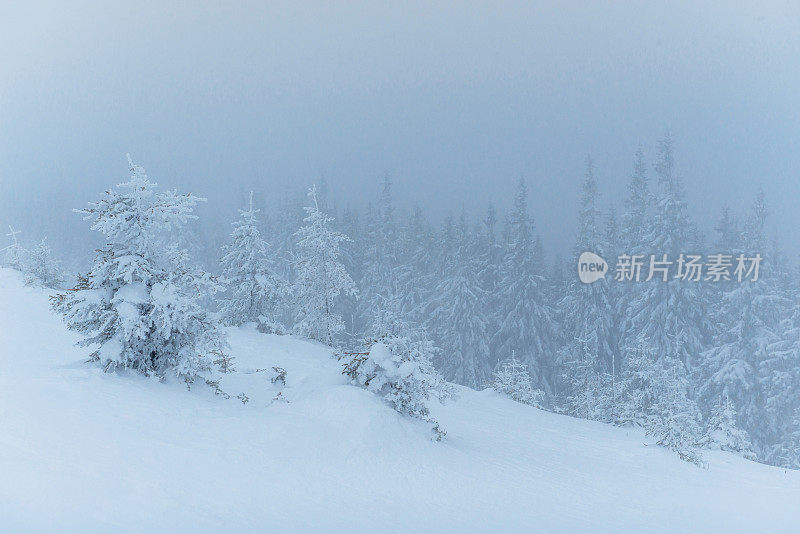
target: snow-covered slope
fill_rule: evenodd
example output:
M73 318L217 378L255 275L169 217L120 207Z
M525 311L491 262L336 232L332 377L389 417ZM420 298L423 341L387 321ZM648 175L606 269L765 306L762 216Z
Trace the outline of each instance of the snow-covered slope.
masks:
M448 433L446 442L432 443L427 425L403 418L367 392L348 385L326 347L287 337L267 336L245 328L229 331L237 373L224 376L220 386L232 396L228 401L202 387L192 389L131 375L106 374L84 362L87 350L74 347L75 339L48 310L46 291L23 287L19 274L0 269L0 532L677 532L800 532L800 473L752 463L726 453L706 453L709 469L700 469L659 448L646 445L641 433L551 414L509 401L491 392L460 389L460 399L432 409ZM287 386L270 382L272 365L286 368ZM243 391L251 400L245 405L234 397ZM289 402L272 401L280 390Z

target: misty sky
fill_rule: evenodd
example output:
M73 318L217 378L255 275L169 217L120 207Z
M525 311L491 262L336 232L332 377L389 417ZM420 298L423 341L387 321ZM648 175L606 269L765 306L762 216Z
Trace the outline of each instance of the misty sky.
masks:
M376 197L382 175L391 174L400 204L419 203L433 220L464 208L477 217L491 200L502 210L509 205L518 176L527 177L532 193L530 204L548 253L570 250L585 154L594 156L605 207L614 202L618 209L638 144L652 161L657 141L668 128L676 141L678 169L686 182L693 216L709 232L723 205L745 210L761 183L773 212L773 228L793 261L797 261L800 187L800 5L796 2L728 2L642 3L560 2L479 3L285 2L155 2L143 7L121 2L0 3L0 224L20 226L30 239L47 235L60 253L88 254L86 225L71 211L127 177L126 151L160 184L208 197L207 218L222 214L225 234L243 192L253 187L266 197L282 195L288 182L298 189L324 176L338 205L362 205Z

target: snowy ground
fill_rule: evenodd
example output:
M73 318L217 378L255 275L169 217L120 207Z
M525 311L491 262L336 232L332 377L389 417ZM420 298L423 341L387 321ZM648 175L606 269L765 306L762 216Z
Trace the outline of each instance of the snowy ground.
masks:
M640 433L555 415L517 404L492 393L460 389L460 399L433 410L449 434L445 443L431 442L425 425L402 418L366 391L347 385L327 348L287 337L268 336L246 329L230 331L237 372L222 379L222 388L233 396L245 391L249 403L215 397L207 388L187 389L131 375L108 375L84 363L86 350L73 347L75 339L47 309L47 292L22 286L20 276L9 270L0 271L0 532L709 532L800 532L800 474L750 462L725 453L706 453L708 470L697 468L646 442ZM269 373L254 370L276 365L288 370L287 387L272 385ZM271 402L280 389L290 402Z

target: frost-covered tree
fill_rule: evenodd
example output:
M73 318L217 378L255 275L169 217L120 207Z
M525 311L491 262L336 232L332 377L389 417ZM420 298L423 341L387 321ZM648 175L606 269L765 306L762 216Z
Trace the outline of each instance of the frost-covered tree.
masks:
M656 264L667 258L666 262L676 262L682 255L696 253L699 245L688 212L683 185L675 170L672 138L668 135L660 142L658 162L655 167L658 177L659 193L656 199L654 221L646 238L654 257L649 258L654 267L668 269L664 280L664 271L652 270L653 280L629 285L642 287L633 289L634 295L626 305L624 340L628 342L644 337L655 347L659 356L676 358L690 370L697 364L700 354L705 347L710 326L707 319L707 300L701 284L676 277L677 267L671 264ZM651 271L648 264L645 269L650 275Z
M786 431L772 448L767 458L771 464L794 469L800 469L800 408L795 411L792 417L786 421Z
M676 357L659 357L655 349L643 338L627 347L624 367L616 394L619 399L619 413L615 421L619 424L632 424L643 427L647 434L655 438L657 444L674 451L683 459L699 465L702 459L695 447L701 437L700 412L690 393L690 384L683 364Z
M432 423L435 440L441 440L445 434L431 416L427 404L431 398L444 402L447 398L453 395L453 391L434 368L431 360L436 350L423 329L403 320L388 308L383 307L369 329L370 335L364 340L366 352L346 355L343 372L356 384L369 390L381 397L399 413Z
M9 225L9 233L5 235L9 238L10 244L1 249L0 252L3 252L3 265L15 269L20 270L23 268L24 254L25 251L22 247L17 237L22 232Z
M609 282L605 277L592 284L584 284L574 275L568 285L566 294L559 304L562 311L563 325L568 362L573 363L572 368L577 372L579 367L583 373L595 373L612 372L615 366L617 343L617 327L616 308L611 291ZM584 252L594 252L604 257L610 248L606 241L597 204L598 191L591 158L587 156L578 221L578 232L573 252L575 260ZM598 379L585 376L581 381ZM585 384L580 386L585 392Z
M248 322L256 322L268 331L281 333L284 329L280 323L280 307L284 305L288 289L286 284L272 269L267 255L268 245L261 236L258 226L257 214L259 210L253 208L251 192L249 205L246 210L239 210L239 219L233 223L234 228L231 235L230 243L225 245L220 263L222 267L222 274L228 288L228 294L221 302L220 312L223 319L228 325L239 325Z
M528 191L525 182L521 178L515 198L513 210L508 219L504 257L501 264L501 279L498 299L497 320L498 328L492 339L492 347L496 354L516 354L519 360L528 366L536 386L547 392L552 392L555 375L555 362L557 327L553 317L553 311L547 302L544 288L545 282L538 265L542 260L536 257L537 241L533 231L533 223L528 213L527 201Z
M54 258L52 250L44 238L31 249L20 249L20 266L25 276L26 283L42 285L42 286L57 289L62 288L66 278L65 273L60 261Z
M569 344L566 355L562 356L561 360L567 412L578 417L595 420L604 420L603 405L600 401L605 383L601 369L591 342L585 339L579 338L574 342Z
M490 311L497 309L499 304L498 298L501 280L501 273L502 247L497 238L497 212L493 205L488 206L485 217L481 221L482 225L478 235L478 249L476 254L478 265L478 274L480 285L487 295L486 308L487 321L489 322L489 331L496 331L497 327L496 321L497 317Z
M492 387L495 391L506 395L513 400L522 403L540 407L544 397L544 393L540 390L533 387L532 378L525 365L520 362L512 355L511 358L501 361L498 365L493 374Z
M210 354L225 347L226 341L217 324L199 305L199 295L215 293L220 287L210 276L192 267L185 253L172 238L173 232L195 218L192 211L199 199L190 195L179 195L176 191L155 192L156 184L148 180L143 168L132 163L129 156L131 171L130 180L105 193L99 201L78 212L92 223L92 228L102 233L107 243L99 251L90 272L79 283L75 290L54 299L54 309L63 314L68 327L85 335L79 345L95 347L92 359L100 362L105 370L133 369L142 373L162 377L176 375L189 384L208 370L211 363Z
M333 345L337 335L341 333L345 327L342 317L335 310L335 304L340 295L356 296L356 287L340 260L340 245L350 239L331 227L332 218L324 214L318 207L316 196L316 188L312 187L308 193L312 204L304 209L307 214L302 228L296 232L297 241L297 253L294 265L296 272L293 288L293 295L296 311L294 331L298 334L329 345Z
M376 313L380 307L382 298L391 298L398 293L397 279L398 257L398 231L392 195L392 180L388 174L384 178L381 192L376 208L368 219L366 231L366 241L362 246L364 250L364 270L360 285L359 312L368 323L369 318Z
M736 421L736 411L730 399L721 399L715 406L707 423L705 434L699 443L704 448L734 452L750 459L755 459L747 432L739 428Z
M652 212L653 198L650 191L643 151L640 147L635 154L634 167L627 186L627 194L624 204L625 209L622 217L621 228L621 239L625 252L630 254L643 252L652 222Z
M675 358L661 360L660 392L653 407L653 415L647 433L655 438L658 445L674 451L683 459L701 466L703 461L701 454L697 451L696 446L701 437L700 412L696 404L691 398L689 392L689 382L685 374L683 363Z
M452 253L448 254L442 269L440 282L435 286L429 308L429 323L442 350L441 357L436 360L437 366L447 379L474 388L480 388L490 380L491 368L489 361L489 339L487 313L488 303L488 294L481 286L479 276L479 265L467 232L465 216L463 214L456 230L457 235Z
M763 256L758 281L748 280L728 283L721 288L712 315L715 327L712 347L703 353L699 372L701 397L709 407L720 397L729 398L736 408L739 425L750 434L758 453L767 453L767 443L775 439L780 419L787 420L792 410L775 409L770 416L765 410L770 403L774 409L782 401L772 404L767 401L773 391L779 397L786 398L786 383L772 388L769 368L774 364L774 369L785 368L783 363L777 363L787 355L790 362L793 358L790 347L794 344L788 321L783 323L788 336L781 338L781 319L788 314L788 301L779 284L775 263L766 251L768 243L764 231L767 214L763 196L759 194L747 219L744 232L738 241L741 247L731 251L733 256L741 254L752 257L758 254Z
M750 423L758 423L757 430L762 446L764 459L775 464L793 466L791 452L795 446L800 445L800 431L798 427L800 411L800 303L794 307L791 317L782 320L778 328L777 340L766 347L764 358L759 367L759 390L763 405L762 419ZM800 466L800 454L793 457L796 464Z

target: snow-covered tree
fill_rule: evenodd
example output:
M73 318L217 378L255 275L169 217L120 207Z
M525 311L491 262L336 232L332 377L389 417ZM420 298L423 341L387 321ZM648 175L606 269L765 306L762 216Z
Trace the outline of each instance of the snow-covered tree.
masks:
M617 311L610 288L609 279L603 278L591 284L583 284L573 275L568 285L566 294L559 304L562 311L566 358L566 365L572 371L566 383L567 389L578 387L580 391L570 393L574 398L585 397L589 383L599 382L599 374L613 371L616 365L617 335ZM609 247L606 241L597 204L598 191L591 158L587 157L585 174L582 186L582 195L578 219L578 233L573 251L576 262L581 253L589 251L604 256ZM582 402L594 404L587 398Z
M199 305L199 295L215 293L220 287L210 276L192 267L185 253L172 238L173 232L195 218L192 212L199 199L190 195L179 195L176 191L155 192L156 184L149 181L143 168L132 163L129 156L131 171L130 180L105 193L99 201L78 212L92 223L92 228L102 233L107 243L98 252L95 262L87 276L80 279L75 289L54 299L54 308L64 315L67 326L85 335L79 345L95 347L92 359L100 362L105 370L133 369L142 373L162 377L176 375L190 384L210 368L212 352L224 349L226 341L217 324Z
M744 254L750 257L760 253L764 258L761 264L759 279L726 284L721 288L712 315L715 326L712 347L703 353L700 368L700 396L710 408L719 397L729 398L736 408L738 423L750 436L759 455L766 451L768 442L774 440L780 420L788 420L792 410L776 409L770 416L765 410L769 404L766 399L774 392L779 397L785 398L787 384L782 383L772 388L769 367L786 368L785 363L777 363L786 356L790 362L797 357L792 354L792 347L796 342L788 321L781 327L781 319L789 314L787 296L781 291L774 262L767 252L767 241L764 230L767 213L763 196L758 195L745 224L746 229L738 240L741 248L732 250L733 255ZM788 333L784 338L780 335L783 330Z
M493 375L492 388L496 391L506 395L514 401L539 407L544 399L544 393L540 390L534 388L531 376L525 365L520 362L512 355L511 358L501 361L495 370Z
M229 295L221 301L220 313L226 324L238 325L248 322L256 322L269 332L281 333L284 329L280 323L280 307L285 303L288 289L286 283L273 272L267 255L268 245L261 236L256 215L260 211L253 208L251 192L248 209L239 211L239 219L235 221L230 243L225 245L220 263L223 269L222 274L228 289Z
M721 399L715 406L707 423L705 434L699 443L704 448L734 452L750 459L755 459L747 432L739 428L736 421L736 411L730 399Z
M643 427L647 434L655 438L657 444L674 451L683 459L701 465L702 459L695 446L701 438L700 419L700 412L690 393L690 384L683 364L676 357L659 357L656 351L644 337L627 346L624 368L619 386L615 393L619 398L619 414L615 421L619 424L632 424Z
M15 269L22 269L23 254L23 250L17 237L21 232L9 225L9 233L5 235L9 238L10 244L1 249L0 250L4 254L3 261L3 265Z
M547 392L552 392L555 375L555 362L557 326L553 318L553 311L546 301L544 278L539 268L540 258L536 257L537 243L527 205L528 188L521 178L514 202L514 207L508 219L504 257L501 265L499 303L497 313L498 328L493 337L491 344L496 354L515 354L530 370L536 386Z
M753 425L757 424L756 431L761 443L764 459L772 463L792 466L791 452L795 446L800 446L800 426L800 368L800 304L796 304L790 316L779 323L777 340L767 346L759 366L758 398L763 404L763 411L759 411L761 418L757 421L747 421ZM800 466L800 454L793 457Z
M457 237L452 251L441 268L440 282L435 286L429 308L429 323L442 350L441 357L436 360L437 366L448 380L475 388L481 387L489 381L491 373L489 361L489 339L487 315L488 294L481 286L479 276L479 265L467 234L465 215L461 219L456 231Z
M698 406L691 397L689 381L683 364L678 358L660 358L657 363L656 388L649 425L646 429L648 434L656 438L656 444L674 451L683 459L699 465L703 460L695 448L701 437L700 414Z
M44 238L39 243L29 250L20 249L20 266L25 276L26 282L30 284L37 284L47 287L57 289L62 288L66 277L65 273L60 261L54 258L52 250Z
M624 340L630 342L644 336L656 349L660 357L675 357L691 370L697 364L700 354L705 347L710 326L707 317L707 300L701 284L676 277L677 269L670 264L656 265L666 257L668 262L674 262L684 254L697 253L698 244L688 212L683 185L675 170L672 138L668 134L660 143L656 172L658 176L659 192L656 203L654 221L646 240L652 247L654 266L670 270L666 271L667 280L662 279L663 271L652 271L653 279L639 284L633 283L629 285L642 287L634 289L634 296L626 305Z
M578 417L595 420L605 420L604 407L600 401L605 383L601 369L591 342L582 338L577 338L575 342L569 344L565 354L560 358L563 371L563 379L567 412Z
M445 434L431 416L427 404L431 398L444 402L447 398L453 395L453 391L434 368L431 361L435 348L423 329L404 321L388 308L383 308L369 329L370 335L364 340L366 352L345 355L344 372L354 383L380 396L399 413L432 423L435 439L440 440Z
M295 233L298 240L295 264L296 275L293 287L293 295L296 312L294 331L298 334L333 346L337 335L343 331L345 327L342 317L335 312L335 304L340 295L356 296L356 287L340 260L340 245L350 239L331 227L332 218L324 214L318 207L316 196L316 188L312 187L309 192L312 204L305 208L307 215L304 220L305 225Z
M364 252L364 267L363 276L360 282L359 312L367 323L380 307L382 298L391 298L398 293L397 281L398 257L398 231L392 195L392 181L389 175L385 175L383 182L380 196L375 210L371 212L367 221L366 234L366 241L362 245Z
M426 312L433 286L437 274L434 268L434 250L432 233L419 206L415 206L409 219L403 228L402 239L398 256L399 263L396 270L397 289L395 297L399 299L399 308L404 317L421 324L427 319Z
M798 408L790 419L786 420L786 430L777 443L770 450L767 459L771 464L794 469L800 469L800 408Z
M624 211L621 224L621 240L624 249L628 254L641 253L649 249L644 249L652 222L651 218L652 214L653 197L650 191L643 151L640 147L635 154L634 167L627 186L627 194L624 204Z

